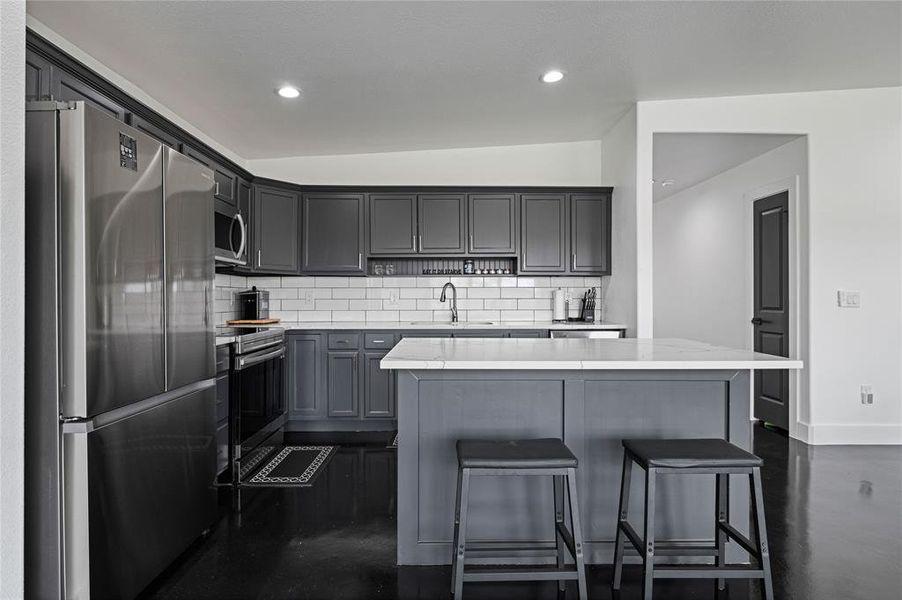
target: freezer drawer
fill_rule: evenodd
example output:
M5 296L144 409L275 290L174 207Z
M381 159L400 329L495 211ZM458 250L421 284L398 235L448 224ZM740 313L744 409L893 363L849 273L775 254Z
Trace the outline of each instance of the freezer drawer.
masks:
M195 539L215 521L217 507L214 486L216 471L215 387L212 379L194 386L203 388L145 411L86 432L63 434L66 598L132 598L175 559Z

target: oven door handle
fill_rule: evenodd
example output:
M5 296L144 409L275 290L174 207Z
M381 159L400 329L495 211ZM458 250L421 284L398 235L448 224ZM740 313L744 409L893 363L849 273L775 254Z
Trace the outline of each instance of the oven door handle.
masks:
M239 371L269 360L283 357L285 353L285 347L281 346L274 350L268 350L264 352L260 352L236 357L234 363L234 370Z

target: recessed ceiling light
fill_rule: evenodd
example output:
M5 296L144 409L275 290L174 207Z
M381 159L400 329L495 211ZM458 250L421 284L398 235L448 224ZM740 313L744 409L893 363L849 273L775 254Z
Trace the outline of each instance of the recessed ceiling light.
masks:
M281 87L277 91L278 95L284 98L288 98L290 99L299 97L300 92L296 87L286 85Z
M541 75L541 81L545 83L555 83L560 81L564 78L564 73L558 70L551 70Z

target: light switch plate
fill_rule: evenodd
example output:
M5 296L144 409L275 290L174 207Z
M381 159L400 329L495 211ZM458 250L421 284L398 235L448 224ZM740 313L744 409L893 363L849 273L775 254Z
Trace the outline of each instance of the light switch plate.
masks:
M852 291L838 290L837 297L838 306L844 308L860 308L861 304L861 295L859 291Z

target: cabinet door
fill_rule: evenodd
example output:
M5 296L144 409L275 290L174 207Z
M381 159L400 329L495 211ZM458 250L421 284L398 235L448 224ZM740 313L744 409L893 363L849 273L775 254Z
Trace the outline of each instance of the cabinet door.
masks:
M327 355L328 417L359 417L359 372L358 367L359 355L358 351L328 351Z
M606 194L571 194L570 199L570 272L575 273L610 274L611 212L610 196Z
M54 68L52 72L54 96L55 100L70 101L84 101L89 104L124 122L126 118L126 110L117 103L78 78L59 68Z
M298 199L295 193L285 190L260 186L255 186L253 210L253 243L254 252L249 258L255 271L281 273L297 273L299 265L299 214Z
M509 338L548 338L548 333L543 330L512 330L509 334Z
M181 146L181 153L191 158L209 168L213 169L213 162L207 156L188 144L182 143Z
M416 243L417 227L416 210L417 202L416 195L394 194L370 194L369 199L369 244L371 254L402 255L416 253L417 249Z
M237 208L236 177L231 171L219 165L215 164L213 166L214 174L214 197L217 203L221 203L230 207Z
M134 114L130 114L129 124L133 127L149 135L157 140L161 143L174 149L178 149L178 141L176 138L154 124Z
M469 229L468 252L475 254L490 254L494 255L513 254L517 253L517 203L515 194L471 194L468 198L468 223Z
M287 385L289 418L322 418L326 416L325 393L323 386L325 381L323 359L322 334L289 334L287 345Z
M302 201L303 242L302 261L302 270L306 273L361 273L365 272L364 249L364 194L357 194L324 193L322 194L304 194Z
M41 56L27 49L26 54L26 64L25 73L26 89L25 94L26 100L42 100L49 99L52 95L52 72L53 68L51 63Z
M426 194L418 196L418 252L426 254L452 254L465 252L465 196L461 194Z
M567 246L567 225L566 196L562 194L523 194L521 198L521 236L520 273L538 273L559 274L567 272L566 250Z
M379 362L388 353L384 351L365 351L363 355L364 367L363 371L364 405L364 418L395 418L395 379L393 371L380 369Z

